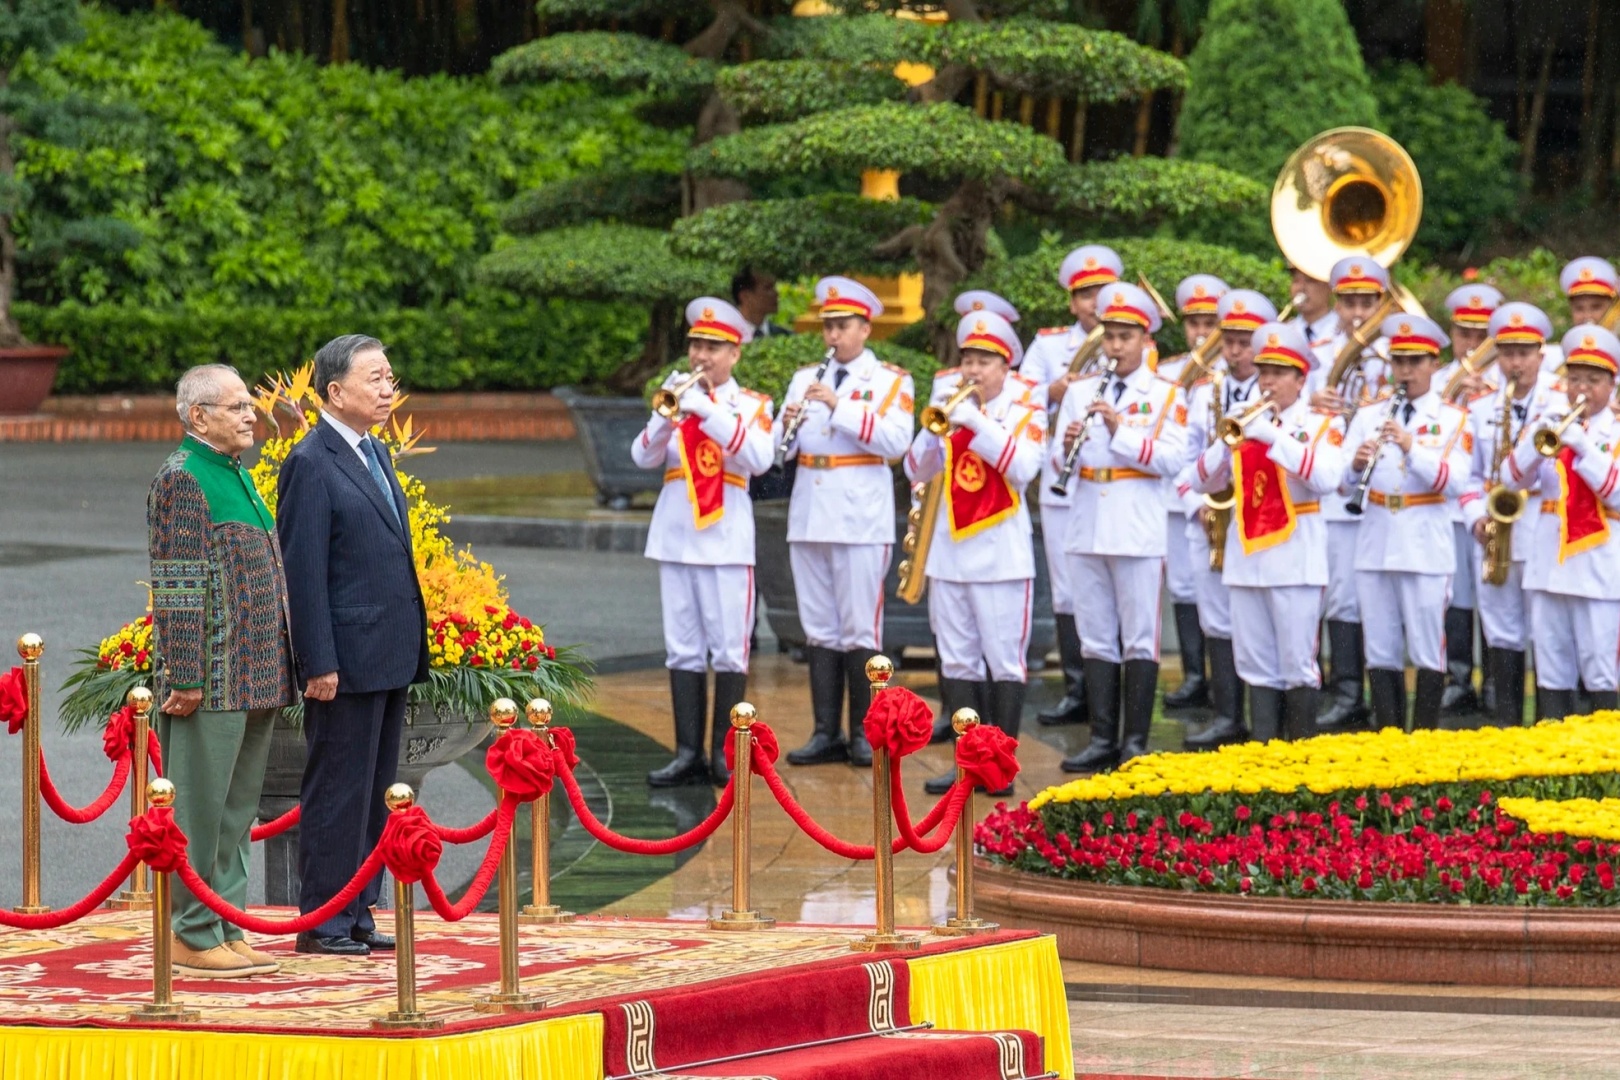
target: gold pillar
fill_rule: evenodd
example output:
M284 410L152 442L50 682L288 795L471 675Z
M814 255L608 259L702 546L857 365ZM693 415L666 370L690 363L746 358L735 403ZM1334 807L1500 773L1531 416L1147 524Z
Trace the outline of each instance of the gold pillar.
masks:
M40 780L41 744L40 661L44 647L42 637L33 633L27 633L18 638L17 651L22 660L27 699L23 736L22 875L21 904L12 910L24 914L39 914L51 909L41 903L41 879L40 856L41 831Z
M197 1021L201 1015L195 1010L189 1010L174 1002L172 996L172 939L170 874L157 872L153 877L152 902L152 918L153 996L152 1001L133 1010L129 1015L131 1019L149 1023L180 1023ZM174 785L167 779L159 778L151 782L143 792L151 807L162 808L172 807L175 795Z
M554 924L574 921L575 915L550 902L549 893L549 818L550 792L531 802L531 862L532 902L522 908L518 922L525 924ZM550 749L553 745L549 727L554 714L552 705L547 699L537 697L529 701L524 712L538 738Z
M851 943L853 950L867 952L913 951L921 947L921 939L914 935L899 934L894 929L893 820L890 798L891 763L887 749L873 746L873 828L876 924L874 931ZM866 670L874 700L886 689L894 670L893 662L880 654L867 661Z
M730 715L734 750L733 788L734 800L732 813L733 901L731 909L709 920L709 928L719 930L755 930L772 928L776 924L774 918L763 917L750 904L751 849L751 771L752 725L756 718L756 710L750 703L743 702L732 708Z
M128 692L126 703L134 715L134 726L130 785L131 791L130 818L140 817L147 808L146 794L149 765L150 714L153 704L153 694L146 687L137 687ZM147 886L147 868L144 863L138 863L130 874L129 887L108 902L109 908L120 910L146 910L154 904L154 896Z
M991 932L999 929L999 925L975 917L973 913L973 874L972 857L975 816L975 799L973 791L970 787L955 831L956 915L932 929L933 934L947 936L963 936ZM959 737L981 722L977 712L970 708L961 708L952 715L952 726ZM958 766L958 782L965 780L965 772Z
M544 1007L544 1001L521 990L518 951L518 913L514 831L509 836L499 864L498 879L498 905L500 978L498 992L484 996L474 1003L474 1010L481 1012L501 1013L538 1011ZM489 712L491 722L503 733L515 723L517 716L517 704L508 698L499 698L491 706ZM506 792L498 790L498 799L504 800Z
M373 1019L372 1026L381 1029L434 1029L443 1027L443 1021L429 1016L417 1006L415 974L414 905L414 886L395 879L395 916L396 1008L383 1017ZM385 803L391 813L401 813L414 806L415 792L406 784L394 783L385 792Z

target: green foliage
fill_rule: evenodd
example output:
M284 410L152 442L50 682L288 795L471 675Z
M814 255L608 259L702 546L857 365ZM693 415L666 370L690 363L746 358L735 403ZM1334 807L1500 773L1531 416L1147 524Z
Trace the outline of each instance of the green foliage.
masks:
M1010 178L1040 186L1067 166L1062 145L1019 124L994 122L977 117L970 109L947 103L912 105L892 103L838 109L808 116L798 121L753 128L692 149L688 166L700 175L738 177L823 170L893 169L943 180Z
M675 174L659 172L614 171L587 174L523 192L501 211L500 223L510 233L523 234L599 220L665 229L680 216L680 178Z
M542 20L582 20L599 22L614 19L626 20L650 16L682 17L709 15L709 8L700 0L536 0L535 9Z
M0 70L9 73L27 53L32 53L42 60L48 60L56 50L78 40L82 35L76 4L62 0L6 0L0 7Z
M1178 219L1214 212L1249 215L1264 215L1270 188L1222 167L1205 163L1149 157L1127 158L1072 167L1053 186L1057 211L1093 215L1112 220L1140 222L1169 218Z
M589 31L558 34L528 42L496 57L491 67L492 78L506 83L527 83L554 80L578 81L613 90L643 90L658 96L691 96L713 84L717 68L708 60L690 57L677 46L631 33Z
M917 36L921 59L934 65L957 64L985 73L998 88L1020 92L1080 97L1097 104L1135 98L1158 89L1180 90L1187 85L1187 70L1182 62L1164 53L1140 45L1121 34L1090 29L1067 23L1019 19L982 23L949 23Z
M1422 223L1414 245L1429 252L1458 251L1483 239L1492 225L1513 215L1520 186L1514 169L1517 147L1507 136L1501 123L1490 118L1483 101L1456 84L1431 85L1423 69L1411 64L1389 64L1378 69L1372 84L1385 130L1408 150L1422 177L1424 200Z
M791 120L809 113L853 105L903 100L907 86L881 65L797 60L751 62L720 69L715 85L723 97L748 121L770 121Z
M1190 79L1180 118L1181 152L1187 159L1215 163L1271 185L1288 154L1317 132L1339 125L1375 125L1377 106L1354 34L1340 0L1213 0L1201 38L1188 60Z
M66 345L73 350L58 373L57 392L168 392L185 369L201 363L222 362L236 366L250 386L269 373L293 369L308 360L319 346L339 334L363 331L387 343L393 368L407 390L538 389L592 382L604 378L638 350L646 322L645 311L633 306L558 300L504 307L487 302L366 312L338 309L269 307L156 309L137 305L17 305L17 317L32 338Z
M931 29L918 22L874 13L848 16L792 17L775 20L764 44L767 56L778 59L803 58L854 64L892 64L918 58L922 39Z
M1534 304L1546 312L1556 327L1567 328L1571 323L1568 301L1559 287L1559 273L1567 260L1545 248L1536 248L1528 256L1499 258L1462 274L1434 266L1415 267L1405 261L1396 266L1397 277L1413 291L1431 314L1444 311L1444 300L1451 290L1470 281L1493 284L1509 298ZM1620 252L1598 252L1589 253L1602 255L1612 262L1620 262Z
M774 276L786 278L814 275L833 265L852 273L890 274L914 268L910 257L882 259L873 254L872 246L911 225L926 223L934 214L934 206L917 200L881 201L850 194L830 194L799 199L746 201L721 205L675 223L670 245L677 254L733 266L747 263Z
M723 291L728 286L731 271L728 265L676 255L670 248L668 232L636 226L595 223L553 230L504 243L481 261L477 273L488 284L535 296L563 296L590 299L614 299L635 302L682 301L698 295Z

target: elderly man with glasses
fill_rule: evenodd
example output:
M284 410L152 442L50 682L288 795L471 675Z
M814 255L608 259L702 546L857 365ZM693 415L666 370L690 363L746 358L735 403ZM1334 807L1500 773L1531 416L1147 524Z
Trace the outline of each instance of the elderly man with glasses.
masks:
M176 783L175 817L187 837L190 863L215 891L238 907L246 907L250 838L277 711L294 701L293 663L288 633L287 592L274 520L239 458L254 442L254 404L242 379L227 365L204 365L184 373L177 387L177 411L185 432L180 445L164 462L149 490L148 517L159 714L158 728L167 774ZM178 881L174 882L173 962L176 975L197 978L234 978L275 972L275 960L247 945L240 929L217 918Z

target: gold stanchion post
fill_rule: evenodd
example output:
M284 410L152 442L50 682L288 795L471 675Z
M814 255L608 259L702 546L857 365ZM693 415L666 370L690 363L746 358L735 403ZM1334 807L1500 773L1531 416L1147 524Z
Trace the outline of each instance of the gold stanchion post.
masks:
M542 1000L521 990L518 951L518 909L515 852L515 836L509 835L499 866L498 888L500 979L498 991L479 999L474 1005L475 1011L499 1013L538 1011L545 1006ZM490 706L489 715L493 724L504 734L516 722L518 710L515 702L508 698L499 698ZM498 795L504 800L504 791Z
M972 857L975 816L975 799L973 791L970 787L955 831L956 885L956 916L946 919L946 923L932 927L933 934L947 936L965 936L996 931L1000 925L974 917L973 911ZM959 736L980 723L980 717L972 708L961 708L952 715L952 727ZM958 782L964 781L964 772L958 767Z
M201 1016L197 1010L188 1009L173 1001L171 954L172 939L170 874L157 872L152 879L152 930L153 994L152 1001L130 1012L129 1019L149 1023L184 1023L197 1021ZM143 794L151 807L165 808L173 806L176 788L168 779L158 778L148 784Z
M733 903L731 909L709 920L709 928L719 930L751 930L768 929L775 926L775 918L763 917L750 904L751 850L751 767L752 727L757 715L754 705L744 702L732 708L730 715L734 750L734 768L733 772L734 800L732 813Z
M522 908L518 921L523 924L553 924L573 922L575 914L549 902L549 840L550 792L531 802L531 862L532 902ZM553 744L549 728L553 715L553 707L546 698L534 698L528 702L524 713L537 736L550 748Z
M40 770L41 747L40 658L44 650L43 640L38 634L26 633L17 641L17 651L22 660L27 697L25 724L23 730L23 783L22 836L23 840L21 904L12 909L18 913L35 914L48 912L50 908L41 903L40 849L41 841Z
M135 687L126 696L126 705L131 709L134 719L130 788L131 792L130 815L132 819L143 815L147 808L147 779L149 768L150 715L153 704L153 693L145 687ZM147 883L148 869L144 863L138 863L132 871L128 887L108 902L109 908L123 910L146 910L153 906L154 896Z
M876 922L874 931L851 943L854 950L869 952L912 951L921 948L921 939L917 936L896 933L894 922L894 887L892 842L893 836L893 821L890 798L891 764L887 750L874 746L872 770L873 782L873 822ZM893 662L880 654L867 661L866 670L874 700L887 688L894 671Z
M443 1027L443 1021L432 1017L419 1009L416 998L414 920L414 885L394 881L395 916L397 1008L385 1016L372 1020L372 1026L381 1029L434 1029ZM385 803L390 812L397 813L410 809L414 804L415 792L406 784L394 783L385 792Z

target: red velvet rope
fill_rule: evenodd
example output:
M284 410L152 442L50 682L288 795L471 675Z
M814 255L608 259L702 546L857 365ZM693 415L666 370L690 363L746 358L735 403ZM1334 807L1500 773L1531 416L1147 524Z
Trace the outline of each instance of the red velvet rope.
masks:
M148 753L149 771L151 775L159 777L163 775L163 765L161 744L156 732L149 729L148 736Z
M869 860L874 858L874 847L870 845L860 845L847 842L828 832L817 823L792 795L772 764L756 755L756 767L774 796L793 822L815 842L833 854L853 860Z
M459 922L472 912L483 898L496 875L507 844L510 840L518 799L508 794L498 809L493 838L482 864L461 900L451 905L431 869L422 877L421 883L424 893L437 914L446 922Z
M374 849L345 888L319 908L295 917L277 918L258 916L236 908L217 894L195 871L187 861L183 861L176 872L193 895L218 916L248 931L269 936L277 936L300 933L314 929L348 906L384 866L381 848Z
M106 789L93 801L82 808L75 807L65 801L55 787L48 771L43 751L40 755L40 791L45 802L58 817L71 824L85 824L96 820L106 812L126 787L131 769L131 759L127 747L124 755L117 759L113 775Z
M664 840L648 840L622 836L601 823L590 810L570 769L561 767L560 760L558 774L562 781L571 804L580 822L593 837L612 848L634 854L649 855L664 855L684 850L706 840L730 814L734 799L734 782L728 782L721 795L713 812L702 822L687 832Z
M0 721L7 725L8 733L14 735L19 733L26 722L28 698L25 674L21 667L15 666L0 675Z
M95 890L73 906L60 910L36 914L24 914L0 911L0 926L25 930L41 930L58 928L86 916L101 906L128 878L139 860L133 852L128 852L123 860Z
M459 828L438 825L434 822L433 827L437 835L443 842L454 845L463 845L483 838L491 834L496 827L499 811L498 805L478 822L470 826Z
M927 832L928 828L916 829L912 824L902 785L900 763L896 760L891 771L891 803L900 840L909 848L921 854L932 854L941 850L950 839L972 788L958 781L939 802L929 817L935 817L937 826L931 837L918 834Z
M279 835L298 823L301 818L301 806L295 805L292 809L272 820L253 827L250 832L250 842L260 842L266 839Z

